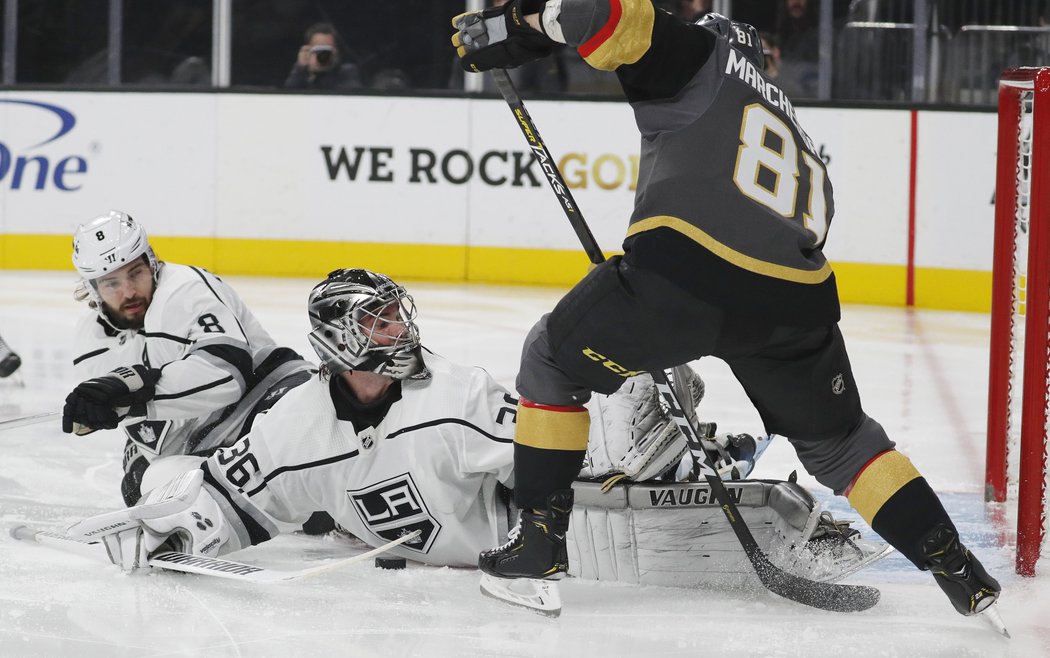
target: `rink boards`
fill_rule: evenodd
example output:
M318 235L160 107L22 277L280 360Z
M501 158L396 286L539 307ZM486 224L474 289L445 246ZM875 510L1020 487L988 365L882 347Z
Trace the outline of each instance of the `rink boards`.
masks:
M381 270L402 278L567 285L586 270L586 260L502 101L487 99L216 93L54 92L0 91L0 267L10 269L68 269L70 233L77 223L115 206L143 220L163 257L203 265L220 273L321 276L332 268L353 264ZM844 301L903 304L909 263L914 270L916 305L986 311L990 287L995 116L991 113L825 108L799 108L800 119L814 139L835 186L836 215L825 251L836 268ZM529 108L600 244L610 253L619 249L633 199L638 167L638 136L629 106L613 102L536 101Z

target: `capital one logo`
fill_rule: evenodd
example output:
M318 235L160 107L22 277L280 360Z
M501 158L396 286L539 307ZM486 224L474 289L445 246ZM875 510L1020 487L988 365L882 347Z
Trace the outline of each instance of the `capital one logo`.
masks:
M36 101L0 99L0 115L9 115L9 120L0 123L4 128L4 132L0 132L0 189L19 190L42 190L50 188L66 192L75 191L81 188L80 177L88 171L88 163L85 157L79 155L63 154L59 140L72 131L76 124L76 118L70 111L55 105ZM13 146L11 140L16 137L30 143L25 146ZM57 124L57 129L49 127Z

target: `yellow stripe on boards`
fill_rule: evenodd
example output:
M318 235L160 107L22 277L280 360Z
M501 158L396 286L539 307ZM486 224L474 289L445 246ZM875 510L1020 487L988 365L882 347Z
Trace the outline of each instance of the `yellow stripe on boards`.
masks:
M590 416L586 410L574 411L555 411L539 408L519 405L517 411L515 442L533 448L553 450L586 450L589 432Z
M582 250L567 250L451 245L440 245L154 236L150 240L161 258L172 262L203 267L221 275L290 276L320 278L339 267L363 267L383 272L397 279L533 285L570 287L588 272L589 262ZM984 312L990 311L991 272L935 268L916 269L916 306L922 308ZM904 265L835 262L834 267L841 302L899 306L905 305L907 271ZM71 235L0 234L0 269L71 271Z
M7 269L32 270L72 270L72 235L42 235L0 234L0 267Z
M538 249L516 249L496 247L473 247L468 249L467 281L502 283L516 283L534 285L573 285L585 276L592 266L587 256L582 250L565 251ZM605 253L608 258L613 253Z
M873 304L895 306L904 306L906 302L906 288L907 270L905 266L892 265L847 263L833 262L840 302L848 303Z
M271 240L216 240L216 268L218 272L257 275L298 276L322 277L334 269L350 267L368 269L386 274L394 278L450 280L463 280L466 272L466 247L461 246L373 243Z
M937 268L917 268L915 276L915 306L922 308L932 308L963 311L990 312L992 283L992 272L987 272Z
M864 469L847 497L851 505L870 526L874 517L887 501L909 482L922 476L907 457L898 451L892 450L879 456Z

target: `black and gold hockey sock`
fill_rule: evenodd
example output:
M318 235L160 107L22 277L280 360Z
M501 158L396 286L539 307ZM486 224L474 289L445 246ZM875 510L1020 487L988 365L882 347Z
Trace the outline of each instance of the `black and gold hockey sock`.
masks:
M876 533L921 569L928 569L922 546L924 538L940 526L954 529L954 525L934 491L906 456L894 449L879 455L865 466L855 480L847 495L849 501Z
M588 411L582 407L563 407L538 404L522 398L519 403L517 416L514 452L515 466L515 504L522 509L545 509L548 497L552 492L569 488L579 472L586 452L590 420Z

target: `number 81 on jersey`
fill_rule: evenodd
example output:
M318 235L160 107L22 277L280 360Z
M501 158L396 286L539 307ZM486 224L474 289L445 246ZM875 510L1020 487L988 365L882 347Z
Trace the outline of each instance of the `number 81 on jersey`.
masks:
M763 105L757 103L745 106L740 131L740 144L732 178L741 193L788 219L794 218L799 184L799 148L788 125ZM824 194L825 170L822 162L803 149L801 153L804 166L808 169L809 195L802 217L803 224L815 237L815 245L822 245L828 229L827 204Z

